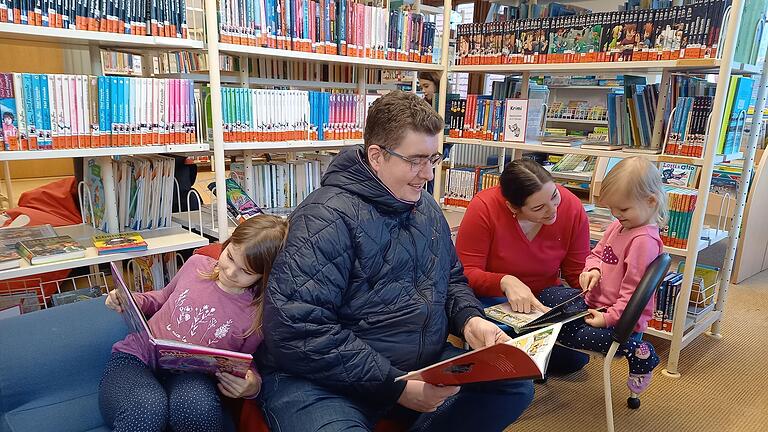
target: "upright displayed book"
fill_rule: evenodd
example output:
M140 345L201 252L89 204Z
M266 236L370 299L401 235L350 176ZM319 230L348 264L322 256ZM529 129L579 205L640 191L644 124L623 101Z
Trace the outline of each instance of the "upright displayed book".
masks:
M80 258L84 257L86 249L76 241L69 236L58 236L45 238L26 240L21 241L17 243L17 251L23 257L32 265L47 264L62 261Z
M551 353L562 325L558 323L505 342L474 350L416 371L411 372L396 379L396 381L409 380L419 380L435 385L458 385L499 380L517 380L541 378L545 375Z
M130 330L139 334L147 352L153 353L153 362L156 367L170 370L198 372L212 374L224 372L240 377L245 377L253 359L251 355L237 352L207 347L166 339L158 339L153 336L146 319L141 311L122 277L121 273L114 263L110 263L113 278L120 303L123 308L123 316Z

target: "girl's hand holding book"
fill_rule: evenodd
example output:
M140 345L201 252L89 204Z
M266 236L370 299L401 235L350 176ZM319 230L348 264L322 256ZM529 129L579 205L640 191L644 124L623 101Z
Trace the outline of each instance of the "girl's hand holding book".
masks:
M113 289L115 290L110 291L105 301L105 304L108 308L120 313L123 313L123 308L120 302L117 289Z
M585 322L589 325L596 328L606 328L607 326L603 312L593 309L588 309L589 314L585 318Z
M231 398L249 398L257 395L260 391L262 383L261 376L252 370L248 370L245 379L223 372L215 374L219 382L217 385L222 394Z

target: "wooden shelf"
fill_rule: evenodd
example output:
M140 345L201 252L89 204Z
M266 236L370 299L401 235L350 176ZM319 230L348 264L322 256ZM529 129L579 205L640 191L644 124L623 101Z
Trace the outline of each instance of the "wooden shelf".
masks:
M292 151L311 150L334 149L363 144L363 139L351 139L349 140L326 140L322 141L318 140L270 142L230 142L224 143L224 151L242 151L246 150L267 151Z
M144 251L127 252L99 255L96 248L92 246L91 237L102 232L94 229L89 225L84 224L74 226L54 228L58 235L69 235L86 247L86 257L40 265L33 266L23 259L19 268L0 271L0 281L20 277L26 277L47 272L99 264L114 261L131 259L132 258L157 254L204 246L209 243L207 239L178 226L140 232L149 247Z
M291 60L366 66L371 68L382 69L413 70L440 71L444 69L441 64L420 63L412 62L405 62L338 55L311 53L296 51L234 44L220 43L219 48L220 52L224 53L240 55L253 55Z
M456 65L448 67L450 72L471 72L509 74L518 74L522 72L534 72L556 74L573 74L575 70L581 72L634 72L657 73L665 71L716 71L720 66L720 60L714 59L684 59L682 60L644 61L612 62L568 63L542 64L479 65ZM761 71L757 66L740 63L733 63L732 68L733 73L748 74L756 74Z
M142 36L114 33L66 29L5 23L0 23L0 38L16 39L24 41L37 41L61 44L80 45L91 45L115 47L174 49L202 49L204 45L202 41L187 39L151 36Z
M199 143L197 144L188 144L149 146L107 147L75 149L40 150L18 151L0 151L0 161L29 160L61 158L87 157L148 154L171 153L182 153L207 152L211 149L207 143Z

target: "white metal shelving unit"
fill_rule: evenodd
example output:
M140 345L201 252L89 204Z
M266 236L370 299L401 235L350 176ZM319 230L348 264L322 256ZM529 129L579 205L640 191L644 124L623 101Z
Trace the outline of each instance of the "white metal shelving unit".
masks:
M442 50L443 56L440 63L434 64L395 61L296 51L223 43L219 42L216 14L217 13L216 0L205 0L206 20L206 45L209 57L213 135L212 147L217 190L225 190L224 161L224 152L241 152L244 158L246 177L246 192L252 194L248 177L254 154L258 152L291 152L326 149L336 149L352 145L362 144L362 140L298 141L274 142L248 142L238 143L224 142L223 135L220 91L222 82L233 83L242 87L253 85L282 85L306 88L322 88L355 89L357 94L364 95L368 89L381 87L367 85L366 80L368 69L383 69L443 72L440 90L445 95L448 58L450 20L444 20L443 27ZM356 67L358 80L356 84L343 83L305 82L299 83L280 80L282 84L273 84L271 80L249 77L246 59L250 57L259 58L273 58L306 62L347 65ZM228 76L223 78L219 70L219 53L240 56L241 70L237 79ZM218 227L229 227L225 201L220 199L216 201L216 219ZM222 242L229 234L229 229L218 229L218 237ZM450 0L444 0L444 10L450 10ZM444 116L444 106L440 106L440 114Z
M0 38L26 42L33 41L59 44L63 46L87 46L90 50L90 74L101 75L99 47L113 47L144 51L155 51L185 49L202 49L205 45L199 40L149 36L141 36L93 31L73 30L4 23L0 23ZM30 276L46 272L85 266L203 246L208 243L208 239L175 225L171 227L141 232L149 247L146 251L100 255L91 244L91 236L101 233L86 224L67 227L55 227L57 233L70 235L86 247L86 257L42 265L31 266L23 259L20 268L0 271L0 280ZM210 149L207 143L191 144L174 144L150 146L111 147L28 151L0 151L0 161L41 160L56 158L95 157L103 161L102 179L105 186L105 215L110 233L118 231L116 196L111 161L112 156L145 154L206 152Z
M517 143L448 138L446 143L476 144L501 148L500 160L504 160L506 151L534 151L558 154L567 153L620 158L642 155L655 162L670 162L694 164L700 167L701 173L698 189L698 198L691 222L689 247L685 249L664 247L670 254L685 258L686 264L683 280L683 289L677 299L675 311L687 311L698 253L712 244L728 239L728 254L722 267L722 275L715 307L696 322L689 320L686 313L675 313L672 331L668 332L650 329L647 333L670 341L671 346L664 374L671 377L679 377L679 364L682 350L704 332L715 337L720 337L720 321L726 304L727 292L751 170L753 166L754 155L759 129L754 127L754 133L750 137L743 178L736 211L732 226L727 230L712 230L708 233L709 241L698 241L703 233L704 218L714 164L743 155L715 155L718 138L717 132L707 135L704 155L700 158L619 151L593 150L576 147L563 147L544 145L540 143ZM662 74L662 94L668 84L671 73L689 72L717 74L720 83L728 83L731 74L755 74L763 72L753 122L760 124L766 96L766 72L756 66L734 62L735 46L744 6L744 0L733 0L729 19L723 31L724 36L720 59L703 59L561 64L467 65L450 66L448 72L467 72L522 75L523 93L527 92L527 82L532 73L554 75L610 72L627 73ZM712 112L720 113L724 112L728 86L719 85L716 92ZM722 115L712 115L708 130L720 131ZM659 144L663 133L660 126L661 116L656 115L658 126L654 127L654 142ZM439 184L441 167L437 168L434 197L439 200L442 189ZM445 101L445 89L441 85L440 100Z

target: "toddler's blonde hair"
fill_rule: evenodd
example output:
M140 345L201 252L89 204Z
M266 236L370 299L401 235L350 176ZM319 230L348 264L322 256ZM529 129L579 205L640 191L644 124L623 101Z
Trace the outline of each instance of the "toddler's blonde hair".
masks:
M661 178L661 174L655 165L645 158L640 156L634 156L622 160L606 175L601 184L600 191L600 202L608 202L612 197L627 196L640 202L650 197L654 197L656 201L656 221L660 226L666 221L668 212L666 195Z

